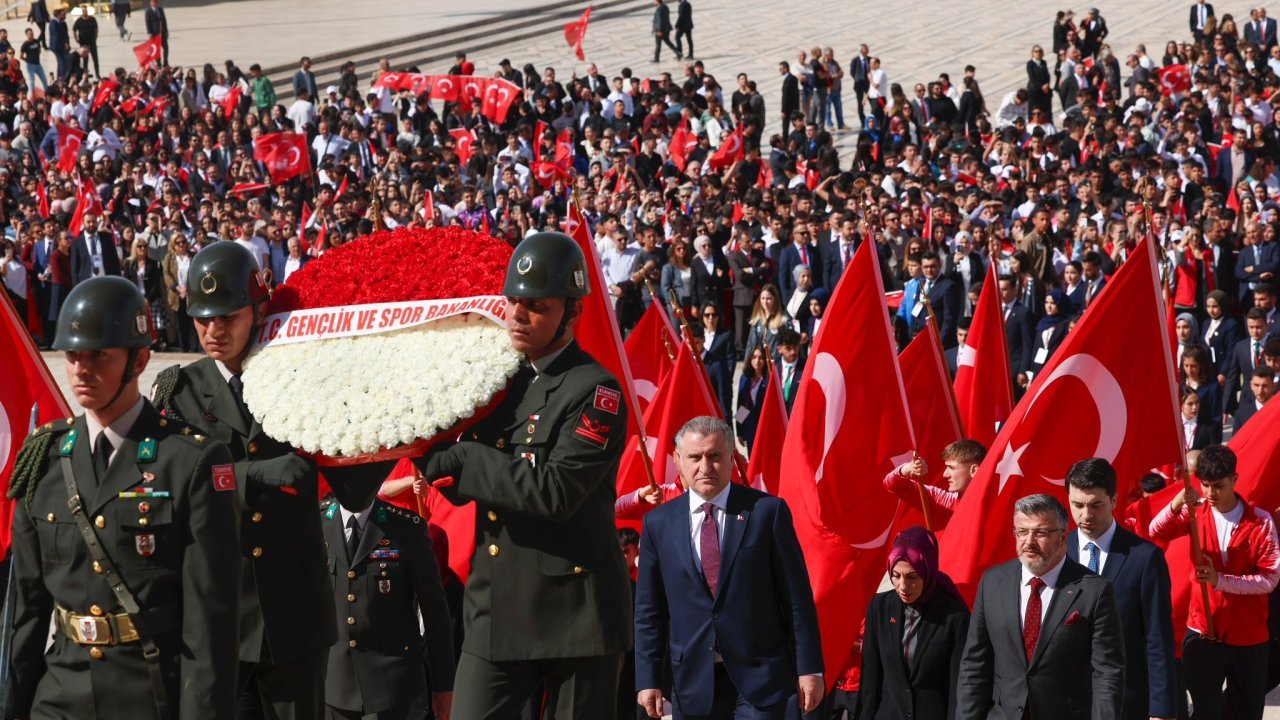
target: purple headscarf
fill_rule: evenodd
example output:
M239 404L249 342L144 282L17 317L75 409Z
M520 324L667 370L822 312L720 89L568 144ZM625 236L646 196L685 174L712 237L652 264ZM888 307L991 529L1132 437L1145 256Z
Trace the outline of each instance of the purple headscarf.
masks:
M896 537L888 558L888 566L890 573L897 562L906 561L924 581L923 590L915 605L927 604L936 591L941 591L958 599L962 599L961 595L951 579L939 569L939 553L938 542L935 535L924 527L914 526L904 530Z

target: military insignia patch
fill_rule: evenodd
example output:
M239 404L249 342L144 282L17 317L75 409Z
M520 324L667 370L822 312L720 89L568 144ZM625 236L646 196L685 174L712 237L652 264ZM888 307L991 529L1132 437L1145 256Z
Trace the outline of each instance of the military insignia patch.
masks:
M151 533L141 533L135 536L135 546L139 555L144 558L149 558L155 553L155 535Z
M236 483L234 471L234 466L230 464L214 465L212 469L214 487L216 491L231 491L236 489Z
M602 449L606 447L609 433L612 426L600 420L594 420L583 412L574 431L576 435L595 447Z
M603 386L596 386L593 406L598 409L616 415L619 411L621 396L620 392Z
M80 618L77 622L79 632L84 641L90 643L95 643L98 639L97 624L93 618Z
M391 581L388 579L379 579L378 584L379 592L385 595L390 593L391 587Z
M157 443L153 437L146 437L139 443L137 453L137 462L150 462L156 460Z
M65 437L59 449L59 455L68 457L72 455L77 434L77 431L71 430Z

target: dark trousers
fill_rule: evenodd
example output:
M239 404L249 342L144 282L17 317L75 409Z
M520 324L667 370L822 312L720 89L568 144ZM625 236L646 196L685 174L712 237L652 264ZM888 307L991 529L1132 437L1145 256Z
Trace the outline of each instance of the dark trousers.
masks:
M412 706L405 706L386 711L366 714L359 711L353 711L343 710L327 706L325 716L326 720L406 720L411 717L410 713Z
M239 668L239 684L241 699L240 718L245 719L262 717L268 720L313 720L324 715L326 708L324 701L324 677L327 665L327 650L309 654L289 662L279 664L273 663L264 645L261 661L257 664L241 662ZM244 698L245 690L251 687L256 684L259 703L256 708L251 695L247 702Z
M24 328L27 324L28 304L26 298L20 297L6 288L6 293L9 299L12 303L21 322Z
M827 720L857 720L857 708L858 692L841 690L837 688L832 690L829 695L825 698L822 706L824 711L823 717Z
M598 720L611 717L616 711L616 694L622 662L622 653L589 657L503 662L492 662L464 651L461 655L457 668L451 717L455 720L508 720L515 717L541 687L554 700L556 720Z
M660 54L663 42L676 54L678 59L683 56L681 52L672 42L667 33L662 34L654 33L655 41L654 62L660 61Z
M95 43L94 45L81 46L88 50L89 55L92 60L94 76L97 77L101 77L100 71L98 49ZM86 73L88 68L88 62L84 62Z
M1207 641L1194 631L1188 630L1183 643L1183 663L1186 685L1191 697L1195 720L1216 720L1227 717L1237 720L1261 720L1263 714L1269 653L1267 642L1246 646L1237 646ZM1223 690L1224 679L1226 683L1225 694Z
M677 29L675 35L675 40L677 52L687 57L693 57L694 53L694 45L691 33L691 29ZM686 54L683 49L685 44L682 40L687 40L687 44L688 50Z
M52 283L36 283L34 292L41 328L40 338L43 344L52 343L53 325L48 321L52 290Z
M184 352L197 352L201 350L192 319L187 312L187 303L186 299L180 299L179 309L174 315L178 346Z
M68 50L65 49L61 50L53 50L57 64L57 75L58 79L65 82L71 73L72 65Z
M858 113L861 124L865 127L866 121L865 107L867 96L869 89L869 82L854 82L854 88L856 96Z
M704 715L685 714L673 700L673 720L800 720L801 716L800 709L795 694L775 705L763 708L754 707L738 693L723 663L716 663L714 674L714 695L711 713Z
M740 358L744 358L748 356L751 348L746 348L746 344L750 328L749 320L753 307L750 305L740 306L734 304L735 340L736 348Z

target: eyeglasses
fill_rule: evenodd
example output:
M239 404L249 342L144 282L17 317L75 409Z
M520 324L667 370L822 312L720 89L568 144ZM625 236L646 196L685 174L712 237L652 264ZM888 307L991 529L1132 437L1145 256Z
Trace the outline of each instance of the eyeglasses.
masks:
M1022 540L1032 537L1038 540L1043 540L1057 534L1065 532L1065 528L1047 529L1038 529L1014 528L1014 534L1017 539Z

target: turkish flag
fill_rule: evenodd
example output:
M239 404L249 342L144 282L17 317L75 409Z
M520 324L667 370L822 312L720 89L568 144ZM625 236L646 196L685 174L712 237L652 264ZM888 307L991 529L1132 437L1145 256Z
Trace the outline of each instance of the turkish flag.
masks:
M372 88L386 88L392 90L400 90L407 79L412 80L406 73L390 72L381 72L377 80L373 83Z
M459 162L464 168L467 164L472 155L472 145L474 138L472 131L462 128L449 130L449 134L455 139L455 152L458 156Z
M1236 491L1247 498L1251 503L1269 512L1273 512L1280 508L1280 402L1268 402L1227 444L1237 454L1237 475Z
M554 163L542 161L539 161L534 163L531 169L535 180L543 189L550 189L557 179L567 182L571 179L570 173L564 168Z
M459 88L457 101L459 106L459 111L464 114L470 113L476 100L482 102L486 89L491 81L487 78L476 76L463 76L458 78Z
M748 482L756 489L776 495L780 489L783 448L789 420L775 365L771 361L768 365L768 381L761 393L761 409L750 453L747 471Z
M490 79L484 93L481 114L493 122L500 125L505 123L510 108L522 91L519 87L503 79Z
M254 159L265 164L272 183L281 183L295 176L310 173L310 157L307 149L305 133L287 133L281 132L262 135L254 142Z
M1159 81L1164 95L1178 94L1188 91L1192 85L1192 77L1188 66L1184 64L1177 64L1158 69Z
M941 544L941 563L968 599L973 599L982 571L1015 555L1011 526L1014 501L1029 494L1048 493L1067 503L1063 479L1072 463L1087 456L1109 459L1118 474L1117 497L1127 498L1129 486L1151 468L1180 461L1183 456L1182 426L1167 335L1154 243L1145 238L1089 307L1046 366L1040 372L996 438L985 461L958 506Z
M553 161L555 164L567 169L573 165L575 153L572 128L566 128L557 135L555 147L555 153Z
M265 192L270 189L270 185L266 183L238 183L228 192L234 195L257 195Z
M687 163L688 154L697 144L697 136L689 132L685 124L681 123L672 134L671 138L668 144L668 152L671 161L682 173Z
M624 347L628 363L632 373L637 402L641 413L646 412L666 374L673 367L676 347L680 341L669 321L661 303L655 299L650 305L625 341Z
M434 219L437 212L434 201L433 195L431 190L426 190L423 203L424 219Z
M459 93L459 78L455 76L447 75L432 76L430 91L430 95L432 99L441 100L447 102L457 102Z
M224 117L229 120L233 118L234 114L239 105L243 92L243 87L237 83L233 86L222 100L221 105L224 113Z
M569 23L564 26L564 37L569 46L575 50L576 57L581 61L586 59L582 47L582 43L588 27L592 7L588 7L577 21Z
M680 481L673 456L675 435L686 422L698 416L721 416L718 406L711 393L702 370L693 355L688 343L681 343L672 369L668 372L644 415L644 424L647 436L646 447L653 466L654 481L660 486ZM648 476L644 469L643 457L639 450L639 435L633 435L629 439L617 477L617 492L619 496L632 492L648 483Z
M147 40L132 48L140 68L144 69L153 63L159 65L163 58L163 42L161 36L160 35L150 36Z
M132 114L136 112L140 106L145 106L146 96L143 94L139 94L122 101L119 106L120 112L127 114Z
M723 138L720 146L710 160L708 164L710 170L717 170L728 167L744 158L744 142L741 125L731 133Z
M899 362L917 444L916 451L926 462L930 469L930 475L924 480L929 484L944 488L948 485L942 476L944 468L942 454L947 445L963 438L961 427L941 342L932 318L929 318L927 330L918 334L899 355ZM929 528L935 531L945 528L952 512L936 505L930 504ZM904 515L899 521L900 528L924 524L922 515L913 511Z
M795 515L795 528L804 553L818 613L827 683L834 683L850 654L867 606L883 578L892 529L900 508L899 500L882 486L882 478L894 467L910 460L916 444L886 306L875 243L863 243L855 252L828 305L809 356L784 443L780 492Z
M83 218L88 214L101 215L103 210L102 200L91 182L87 187L81 181L77 180L76 197L77 203L71 219L68 224L68 232L73 236L79 235L83 227Z
M542 162L544 140L547 134L550 130L549 126L543 120L537 120L535 124L535 130L532 142L535 162Z
M580 246L586 261L586 280L590 293L581 300L582 310L575 333L579 345L609 372L621 386L624 400L628 409L627 420L628 434L639 434L641 418L630 367L624 350L615 312L603 276L602 264L595 244L591 239L587 225L575 203L571 199L565 223L567 233Z
M78 158L86 136L85 132L67 125L59 123L57 129L59 156L56 167L60 173L69 174L74 172Z
M119 89L121 85L117 82L112 80L105 80L100 82L91 106L91 112L95 112L103 105L108 103L111 93Z
M962 427L968 437L990 448L997 434L997 427L1008 419L1013 407L1011 372L1005 327L997 282L997 273L988 271L972 320L965 344L957 349L954 390Z
M29 433L33 420L33 406L38 406L33 422L38 425L71 415L70 409L32 340L29 331L4 293L0 303L0 346L6 349L0 353L0 376L5 379L0 385L0 405L4 406L0 418L0 498L7 492L17 454ZM13 502L0 499L0 556L4 555L9 548Z
M36 191L37 203L37 209L39 214L42 219L48 219L50 215L50 208L47 190L45 183L42 178L38 183Z
M142 114L154 114L158 116L163 116L169 104L169 98L161 96L154 99L145 106L142 110Z

